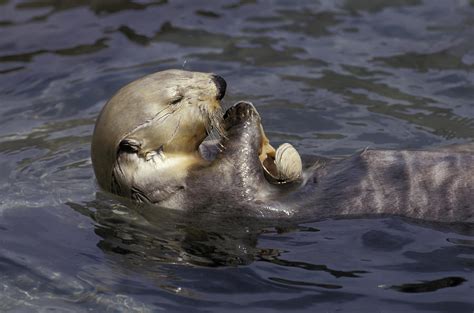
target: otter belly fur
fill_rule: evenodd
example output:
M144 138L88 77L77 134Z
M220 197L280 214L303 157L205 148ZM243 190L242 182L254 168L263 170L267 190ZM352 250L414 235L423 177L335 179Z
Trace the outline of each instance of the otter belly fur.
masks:
M367 149L345 159L314 158L313 162L302 167L300 156L291 145L285 144L274 150L263 130L260 115L250 102L238 102L222 115L219 101L225 93L225 81L217 75L174 70L170 70L149 75L122 88L106 105L97 120L92 142L92 160L98 184L105 190L129 198L163 207L182 210L192 214L200 213L271 218L315 219L340 216L393 215L432 221L474 223L474 145L455 146L429 151L399 151ZM204 140L212 128L217 129L222 138L218 145L207 145Z

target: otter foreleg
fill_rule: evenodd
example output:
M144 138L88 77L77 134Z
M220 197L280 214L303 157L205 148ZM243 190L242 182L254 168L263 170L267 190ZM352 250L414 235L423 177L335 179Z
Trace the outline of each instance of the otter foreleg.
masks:
M259 114L251 103L247 102L240 102L228 109L224 117L224 124L229 136L236 137L240 145L238 149L235 153L240 156L243 147L251 147L255 151L250 153L253 161L253 154L257 154L260 161L261 168L265 171L267 179L272 183L278 184L298 181L302 176L302 162L298 152L291 144L285 143L279 146L277 150L274 149L264 131Z

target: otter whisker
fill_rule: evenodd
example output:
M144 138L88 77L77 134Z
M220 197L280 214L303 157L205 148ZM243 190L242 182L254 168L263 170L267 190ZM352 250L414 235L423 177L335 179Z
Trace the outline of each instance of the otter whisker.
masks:
M225 149L224 145L219 141L216 143L216 147L219 152L223 152Z
M227 138L225 128L224 130L223 123L223 117L222 110L218 109L212 112L208 112L208 117L212 128L216 130L219 136L223 138Z
M171 137L167 142L167 144L171 143L175 137L179 129L182 117L180 117L178 121Z
M213 129L211 125L210 124L206 124L206 132L208 136L207 141L208 143L212 143L213 147L214 145L218 151L222 152L221 148L218 145L220 144L221 138Z
M209 132L208 131L209 137L210 138L206 141L209 143L213 143L211 144L220 152L222 152L224 147L221 142L221 138L213 131Z
M226 138L226 133L223 126L223 117L222 110L219 108L214 109L211 111L209 110L209 106L202 103L201 102L198 106L200 112L205 119L206 117L208 122L207 122L205 126L206 127L206 131L210 136L212 128L216 130L219 136L219 137Z
M128 137L131 134L141 129L146 127L150 124L156 121L157 122L163 122L165 121L167 117L171 116L176 110L172 110L171 112L166 112L161 116L159 116L160 114L168 108L165 108L160 111L152 118L147 120L141 124L137 126L133 129L127 133L125 134L124 138Z

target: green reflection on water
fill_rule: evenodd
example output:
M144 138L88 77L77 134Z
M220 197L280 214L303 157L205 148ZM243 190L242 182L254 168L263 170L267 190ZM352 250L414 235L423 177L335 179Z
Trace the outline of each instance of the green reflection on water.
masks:
M53 0L40 0L38 1L28 1L20 3L16 5L16 9L29 9L52 8L54 12L72 9L84 6L89 8L89 9L97 14L104 13L113 13L126 10L142 10L152 5L158 5L166 3L166 0L155 1L148 3L139 3L135 1L123 0L63 0L59 1Z
M400 7L420 5L422 2L419 0L347 0L344 5L344 8L351 12L362 11L368 11L374 13L390 7Z
M0 62L31 62L34 57L43 54L47 53L51 53L64 56L73 56L85 54L90 54L95 53L108 47L106 44L107 38L102 38L91 44L85 44L79 45L69 48L60 49L54 50L48 50L44 49L31 52L27 53L23 53L11 55L0 56Z
M353 76L341 74L332 71L326 70L320 78L305 78L297 76L287 75L281 75L284 79L301 82L315 89L325 89L335 93L344 95L351 104L365 106L371 112L377 113L397 118L425 128L437 135L442 136L448 139L455 138L474 138L474 119L456 115L451 108L441 108L435 105L435 101L429 98L419 97L405 93L398 89L376 81L375 79L361 79ZM390 104L381 100L375 99L370 95L375 95L401 101L399 104ZM410 111L414 109L418 110L418 112Z
M461 56L456 56L446 50L432 53L416 53L412 52L389 57L377 57L373 59L373 61L380 62L395 68L408 68L423 72L427 72L431 70L470 70L474 69L474 65L469 65L464 63Z

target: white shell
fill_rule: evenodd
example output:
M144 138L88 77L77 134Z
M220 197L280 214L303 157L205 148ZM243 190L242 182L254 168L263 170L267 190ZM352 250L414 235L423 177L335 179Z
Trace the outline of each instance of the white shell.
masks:
M277 169L278 175L278 179L284 181L292 181L296 180L300 178L302 174L302 162L299 154L295 148L289 143L284 143L277 148L275 158L275 164Z

